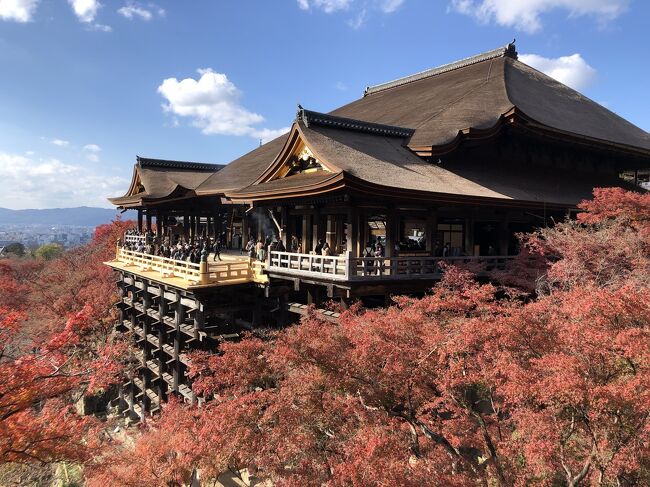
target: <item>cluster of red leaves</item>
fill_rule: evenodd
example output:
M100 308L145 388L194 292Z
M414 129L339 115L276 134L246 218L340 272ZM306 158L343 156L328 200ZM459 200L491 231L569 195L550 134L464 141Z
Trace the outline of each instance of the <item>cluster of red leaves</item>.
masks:
M117 238L130 223L117 222L99 228L94 241L85 247L67 252L60 258L47 262L24 260L0 261L0 462L58 461L63 459L83 461L89 457L84 434L94 421L76 415L71 405L90 388L100 388L115 381L121 374L120 358L126 346L111 339L113 317L109 311L115 301L114 278L101 263L113 255Z
M530 256L544 257L544 292L529 300L503 298L494 285L476 283L468 272L450 268L432 293L421 299L397 298L395 307L368 311L355 306L335 324L308 315L300 324L271 336L245 338L239 343L223 345L218 355L197 354L192 357L196 391L211 399L202 409L189 409L175 403L167 407L159 420L146 425L133 449L120 444L111 459L91 466L91 486L118 479L121 485L176 485L188 482L195 468L209 476L245 468L276 485L424 485L467 486L644 485L650 483L650 292L648 280L648 198L615 190L599 190L578 223L565 223L530 236L527 242Z

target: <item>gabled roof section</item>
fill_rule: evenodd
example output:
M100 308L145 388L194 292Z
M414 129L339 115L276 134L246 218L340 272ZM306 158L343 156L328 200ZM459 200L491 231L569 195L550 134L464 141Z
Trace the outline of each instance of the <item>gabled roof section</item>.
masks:
M136 156L136 164L143 168L164 168L184 170L200 172L215 172L225 167L225 165L217 164L182 161L167 160L159 159L147 158Z
M514 125L523 129L572 143L585 144L595 148L614 151L620 154L650 157L650 134L572 89L519 61L513 43L501 48L366 89L363 97L331 112L330 116L357 119L372 123L409 127L415 129L408 146L422 156L439 155L452 151L464 140L486 138L496 136L505 125Z
M411 137L415 131L415 129L401 127L390 125L375 123L354 119L336 116L308 110L299 105L296 121L302 121L306 127L313 125L326 126L368 133L393 137Z
M450 63L437 67L432 68L407 76L392 81L379 84L374 86L370 86L365 89L363 96L373 94L388 89L424 79L451 71L484 61L502 57L509 57L513 59L518 59L518 55L513 41L506 46Z
M137 156L129 189L124 196L108 199L115 205L126 208L135 207L158 202L167 199L185 198L197 195L194 190L210 176L224 167L223 165L145 158Z

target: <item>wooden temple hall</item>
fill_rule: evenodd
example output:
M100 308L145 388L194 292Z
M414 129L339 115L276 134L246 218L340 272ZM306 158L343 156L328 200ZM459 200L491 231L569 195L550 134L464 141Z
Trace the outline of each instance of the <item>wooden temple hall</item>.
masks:
M135 415L158 408L160 400L174 391L194 402L185 374L184 351L199 348L213 351L220 341L236 338L242 330L259 326L283 326L304 313L307 305L334 300L345 306L356 299L383 304L391 294L426 292L439 277L441 261L483 262L492 267L502 266L518 252L516 234L566 218L595 187L630 186L618 175L650 168L650 134L570 88L519 61L513 43L504 47L368 88L359 99L325 114L299 107L290 132L223 166L142 158L137 158L130 187L124 196L110 199L118 208L137 211L139 233L126 235L113 261L106 263L120 273L120 330L130 331L141 346L142 374L131 378L123 388L124 405ZM159 246L203 245L211 239L222 242L221 262L206 250L198 262L160 255ZM251 258L245 249L250 239L258 246ZM318 309L327 319L336 319L334 312Z

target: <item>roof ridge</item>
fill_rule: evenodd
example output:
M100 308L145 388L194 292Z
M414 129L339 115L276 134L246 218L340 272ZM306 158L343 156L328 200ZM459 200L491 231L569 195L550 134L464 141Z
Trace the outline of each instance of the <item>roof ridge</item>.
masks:
M296 116L296 120L301 121L309 128L310 124L324 126L329 126L368 133L398 137L411 137L415 131L415 129L375 123L317 112L305 109L298 104L298 111Z
M141 167L162 167L202 171L218 171L224 167L224 165L218 164L203 163L187 161L180 161L157 159L147 158L136 156L137 162Z
M487 60L494 59L500 57L509 57L517 60L518 56L513 41L505 46L489 51L436 67L432 68L400 78L387 82L372 86L368 86L364 91L363 97L368 95L413 82L481 62Z

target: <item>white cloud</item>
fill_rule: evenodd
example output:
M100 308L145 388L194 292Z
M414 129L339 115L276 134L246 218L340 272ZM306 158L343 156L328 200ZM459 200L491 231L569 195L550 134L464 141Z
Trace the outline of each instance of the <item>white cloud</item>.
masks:
M92 162L99 162L99 152L101 152L101 147L95 144L88 144L83 147L83 150L86 155L86 159Z
M39 0L0 0L0 19L10 21L23 22L28 22L32 20L33 16L39 2Z
M116 11L121 15L130 20L137 18L147 21L151 20L156 15L161 17L165 15L165 10L152 3L145 5L133 1L126 2L128 3Z
M568 56L563 56L556 58L548 58L534 54L523 54L519 55L519 59L524 63L529 65L555 79L577 90L581 90L589 86L596 79L596 70L585 61L579 53Z
M18 209L31 208L66 207L87 205L92 206L109 206L105 197L121 195L130 182L123 178L99 174L83 167L65 163L55 158L39 159L13 154L0 152L0 178L3 182L4 191L0 195L0 206Z
M352 16L346 22L352 29L359 29L364 25L367 19L369 12L378 10L386 14L392 13L399 9L405 0L297 0L298 7L303 10L319 10L328 14L345 11L351 12Z
M104 32L110 32L112 31L112 27L108 25L96 23L95 23L89 26L89 30Z
M347 84L341 81L339 81L335 84L335 88L340 91L346 91L348 88Z
M57 146L62 147L66 147L69 145L69 141L56 138L51 140L51 143Z
M354 0L297 0L299 7L304 10L307 10L311 8L322 10L326 13L332 13L338 11L345 10L349 9Z
M391 13L395 11L403 4L404 0L383 0L380 4L380 8L383 12L387 13Z
M87 23L91 23L94 21L98 11L101 6L100 0L68 0L75 14L81 22Z
M541 15L551 10L558 9L567 11L570 16L578 16L591 15L596 17L602 24L614 19L627 10L630 0L451 0L450 9L463 14L472 16L485 23L493 21L500 25L512 27L531 33L537 32L542 28Z
M364 6L353 18L347 20L347 24L352 28L356 30L357 29L361 28L364 24L366 20L367 14L367 10Z
M279 135L278 130L254 127L264 121L264 117L248 110L240 104L241 93L225 74L215 72L211 69L198 69L199 79L188 78L180 80L173 78L165 79L158 88L158 92L164 97L167 103L162 106L170 114L191 119L193 125L201 129L206 134L241 135L267 139L275 135ZM279 129L285 132L289 129Z

